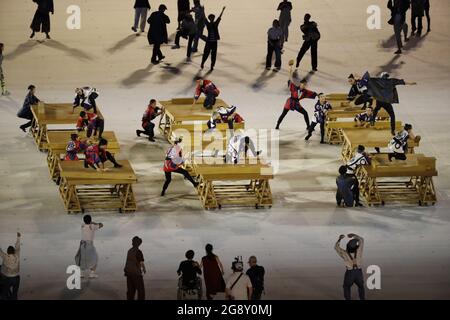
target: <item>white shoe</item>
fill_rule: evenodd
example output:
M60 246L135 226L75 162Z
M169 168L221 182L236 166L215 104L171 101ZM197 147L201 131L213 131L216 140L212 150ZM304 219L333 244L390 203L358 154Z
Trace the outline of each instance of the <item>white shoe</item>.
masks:
M98 278L98 275L93 271L91 271L89 275L89 278L93 279L94 278Z

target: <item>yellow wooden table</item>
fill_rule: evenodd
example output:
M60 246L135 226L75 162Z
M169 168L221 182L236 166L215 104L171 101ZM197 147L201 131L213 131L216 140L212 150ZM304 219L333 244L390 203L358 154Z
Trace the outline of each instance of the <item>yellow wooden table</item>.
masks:
M359 114L365 112L359 107L350 107L340 110L332 110L328 111L326 121L335 121L339 119L353 119ZM390 118L388 113L383 109L382 109L378 112L377 116L377 120L387 120Z
M427 157L421 154L408 154L406 161L393 160L389 162L387 154L374 154L372 157L372 164L360 167L358 170L358 177L361 195L369 205L384 205L387 201L414 203L421 205L434 205L437 200L434 186L432 178L438 175L436 168L436 158L432 157Z
M160 118L159 127L161 133L172 144L176 137L182 136L187 141L189 136L190 143L186 143L186 147L189 145L203 145L203 143L198 137L202 135L207 129L207 121L210 120L213 110L208 110L203 107L204 98L200 98L194 106L193 103L193 98L180 98L167 101L160 101L160 103L163 107L163 112ZM228 129L228 124L224 123L219 123L214 131L222 132L224 137L226 136L226 132ZM215 106L217 107L221 106L228 107L227 103L220 99L217 99ZM245 128L245 123L234 123L234 129L236 130Z
M194 158L189 165L193 174L199 179L198 192L201 203L205 209L213 209L217 208L221 209L223 205L238 206L251 206L257 208L267 207L271 209L272 203L272 195L269 182L274 177L272 168L270 164L266 164L255 158L244 161L238 164L225 164L221 158Z
M122 213L135 212L137 207L132 186L137 180L135 173L128 160L121 160L118 162L124 166L121 168L114 168L109 165L109 171L103 172L98 172L91 168L84 168L83 161L62 161L60 165L61 171L61 182L59 188L60 194L68 213L81 213L87 210L118 210Z
M358 127L355 121L327 121L325 128L325 136L328 143L333 144L340 144L344 142L343 130L353 129L357 130L366 129L380 130L381 129L390 129L390 121L376 121L373 127L368 122L366 126ZM401 129L402 125L401 121L396 121L396 129L397 131Z
M353 156L355 151L359 145L363 145L367 148L373 148L377 147L382 148L386 148L393 137L391 133L390 129L381 129L377 130L364 128L365 129L344 129L342 132L344 140L342 147L342 159L346 162L350 160ZM414 153L414 148L418 146L420 143L410 139L408 142L408 153Z
M50 174L53 181L58 182L60 177L60 169L59 165L61 161L61 155L66 155L66 148L71 138L71 134L78 133L82 139L85 138L84 133L79 133L75 130L71 131L47 131L47 147L48 151L47 156L47 161ZM110 131L103 132L103 136L108 142L108 151L114 154L118 154L120 151L120 146L114 132ZM99 140L95 138L89 138L96 143Z
M47 150L46 144L47 142L47 137L48 125L75 125L79 117L79 112L85 110L81 107L77 107L74 111L72 103L48 103L40 102L36 105L32 105L31 109L33 116L32 125L30 129L39 150ZM98 114L101 118L102 116L99 109L97 106Z

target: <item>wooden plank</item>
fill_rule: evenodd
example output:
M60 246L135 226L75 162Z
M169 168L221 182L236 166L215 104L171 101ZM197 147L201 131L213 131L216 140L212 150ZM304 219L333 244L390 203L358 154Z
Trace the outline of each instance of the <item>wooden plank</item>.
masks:
M373 148L376 147L386 147L393 137L391 133L390 129L373 130L369 128L362 129L347 129L343 130L343 135L346 142L350 145L352 149L356 149L358 145L362 145ZM407 145L411 148L417 147L419 145L413 140L409 140Z
M85 138L85 132L78 133L75 129L70 131L47 131L47 148L56 154L65 154L67 145L70 140L71 134L79 134L81 138ZM118 141L114 132L110 131L103 132L103 136L108 142L108 149L111 153L115 154L120 152L120 146ZM98 138L89 138L94 141L98 141Z
M113 168L111 164L108 163L107 167L110 171L99 172L91 168L85 168L83 161L61 161L60 167L61 171L60 175L70 182L72 180L79 182L82 185L84 180L86 184L91 184L97 181L99 185L110 181L114 181L118 184L125 182L129 183L137 181L137 177L128 160L119 160L117 161L124 166L121 168Z
M80 111L85 110L81 107L77 107L74 111L72 103L44 103L42 102L37 105L33 105L31 108L34 117L38 125L72 124L76 124ZM98 115L102 117L99 106L97 106Z

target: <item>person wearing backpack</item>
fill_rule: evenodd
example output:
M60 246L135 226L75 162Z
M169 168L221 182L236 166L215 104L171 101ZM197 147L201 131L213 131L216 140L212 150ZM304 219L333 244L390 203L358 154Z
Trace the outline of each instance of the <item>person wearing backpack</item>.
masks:
M127 300L134 300L137 291L137 300L145 300L145 288L143 279L143 275L146 271L143 254L139 247L142 243L142 239L136 236L132 240L132 248L128 250L124 271L124 273L127 279Z
M243 271L243 266L242 259L238 256L232 264L233 273L228 279L226 285L225 294L227 300L251 300L253 293L253 287L250 279Z
M306 52L311 48L312 70L317 72L317 50L318 42L321 36L317 26L317 23L313 21L310 21L311 15L307 13L304 17L304 24L302 24L300 28L303 34L303 39L304 41L297 57L296 68L298 68L303 57Z
M364 240L361 236L351 233L346 236L351 239L347 242L346 249L341 248L340 243L345 237L345 235L340 235L334 247L335 250L339 256L343 259L346 269L343 285L344 293L345 300L351 300L351 288L355 283L357 286L360 300L365 300L365 283L362 268L362 257L364 244Z

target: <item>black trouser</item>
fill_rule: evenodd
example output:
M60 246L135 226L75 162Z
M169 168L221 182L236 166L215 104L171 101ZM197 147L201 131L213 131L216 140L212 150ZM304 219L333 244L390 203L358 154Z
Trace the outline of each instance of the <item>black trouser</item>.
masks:
M394 22L393 24L395 36L397 44L399 51L403 46L401 38L401 32L403 31L405 39L407 38L408 30L408 26L400 14L398 14L394 16Z
M422 24L422 20L423 16L415 16L411 15L411 23L412 33L413 33L417 30L418 34L420 35L422 32L423 27ZM416 27L416 18L418 20L417 29Z
M18 293L20 282L20 276L13 277L9 277L2 275L1 276L2 286L1 299L4 300L17 300L18 298Z
M31 127L32 123L32 120L30 120L30 121L20 126L20 128L24 130L30 127Z
M344 296L346 300L351 300L351 288L355 283L357 286L360 300L365 300L365 289L364 278L363 274L362 269L358 269L346 270L344 278L343 289L344 287Z
M367 103L371 106L373 102L373 98L369 95L366 93L364 93L360 95L354 100L355 105L359 105L363 104L365 109L367 107Z
M99 118L95 120L96 122L94 128L90 126L88 126L87 132L87 136L89 139L92 135L92 133L96 136L98 132L98 137L101 138L104 131L104 120Z
M192 51L192 45L195 38L195 34L190 35L184 34L180 31L179 30L176 34L175 41L175 45L180 46L180 38L183 37L184 39L188 39L187 52L187 57L190 58Z
M158 62L159 60L163 59L164 56L163 55L160 48L161 47L161 43L155 43L153 46L153 52L151 60L152 63Z
M195 182L188 172L186 170L182 168L178 168L177 170L173 171L173 172L177 173L181 174L195 186ZM165 172L165 182L163 186L163 192L164 194L168 187L171 182L171 172Z
M126 276L127 280L127 300L134 300L136 292L137 290L137 300L145 300L145 289L144 285L143 276L141 275L128 275Z
M300 109L294 109L303 115L307 128L308 130L310 125L309 119L309 116L306 110L302 107L298 108ZM279 127L284 118L290 110L291 109L283 109L283 111L279 118L277 122L277 128Z
M325 128L325 123L323 122L319 122L320 126L321 142L325 141L324 140ZM315 127L318 123L314 121L313 121L309 127L309 133L312 133Z
M273 53L275 53L275 59L276 57L275 63L275 67L277 68L281 68L282 61L281 60L281 47L277 44L273 44L270 42L268 42L267 56L266 59L266 68L270 68L272 64L272 61Z
M346 190L346 194L344 194L338 189L336 193L336 202L338 206L341 206L343 200L344 202L346 207L353 207L354 205L354 199L352 195L350 194L348 190ZM354 193L352 189L349 190L353 193Z
M425 10L425 14L427 21L427 32L429 32L431 30L430 27L431 20L429 12L429 8L426 8Z
M354 182L351 188L352 193L353 195L353 199L355 204L359 204L360 202L360 195L359 186L359 182L356 176L357 175L351 174L347 174L348 176L353 178L354 180Z
M251 300L261 300L261 296L262 296L263 289L255 288L254 288L251 298Z
M313 69L317 69L317 63L318 65L317 58L317 51L318 41L310 40L308 41L304 41L302 47L301 47L297 57L297 62L296 66L299 67L299 65L305 53L311 48L311 53L312 67Z
M115 165L113 166L120 166L117 162L113 155L108 151L105 152L106 156L106 157L102 155L100 155L101 162L104 163L109 160L111 162Z
M216 41L206 41L206 42L202 59L202 61L201 65L204 66L204 64L207 60L210 54L211 54L211 68L214 68L216 62L217 54L218 42Z
M154 130L155 124L151 122L150 122L146 125L145 130L146 131L139 130L137 131L141 134L144 134L149 136L149 138L153 138L154 136Z
M215 105L216 101L216 94L213 92L209 92L205 93L205 98L203 106L207 109L210 109Z
M375 121L376 118L378 113L381 108L385 109L387 113L388 113L390 118L391 132L395 133L395 124L396 118L395 120L395 115L392 104L376 100L376 106L373 113L372 120L373 121Z
M194 38L192 49L194 52L198 51L198 44L199 40L203 34L204 29L205 27L204 23L197 23L197 32Z

